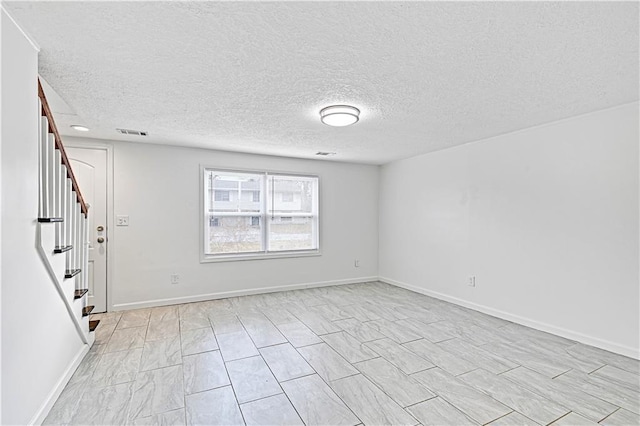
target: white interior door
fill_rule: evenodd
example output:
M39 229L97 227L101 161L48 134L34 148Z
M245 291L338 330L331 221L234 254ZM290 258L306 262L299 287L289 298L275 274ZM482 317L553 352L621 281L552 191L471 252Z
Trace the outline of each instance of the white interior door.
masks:
M107 308L107 260L108 234L106 218L107 204L107 150L95 148L69 148L65 149L85 202L89 204L89 213L88 236L89 240L88 267L88 303L95 306L94 312L105 312Z

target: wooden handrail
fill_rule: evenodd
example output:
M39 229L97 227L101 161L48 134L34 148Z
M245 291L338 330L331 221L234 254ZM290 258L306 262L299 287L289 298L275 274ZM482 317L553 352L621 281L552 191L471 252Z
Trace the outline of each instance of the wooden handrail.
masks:
M72 180L72 187L76 194L77 200L80 204L82 213L87 217L88 212L88 208L83 198L62 142L62 140L55 124L52 113L50 109L43 90L40 80L38 78L38 94L42 107L42 114L48 118L49 132L53 134L55 139L55 148L60 151L62 163L66 166L67 176Z

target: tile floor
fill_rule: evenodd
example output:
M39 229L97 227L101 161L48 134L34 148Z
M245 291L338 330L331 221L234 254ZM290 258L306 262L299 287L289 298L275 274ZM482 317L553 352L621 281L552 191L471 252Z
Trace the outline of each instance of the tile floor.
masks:
M241 297L93 316L101 320L93 346L47 417L45 424L92 424L311 425L485 425L640 425L640 362L385 284L376 282Z

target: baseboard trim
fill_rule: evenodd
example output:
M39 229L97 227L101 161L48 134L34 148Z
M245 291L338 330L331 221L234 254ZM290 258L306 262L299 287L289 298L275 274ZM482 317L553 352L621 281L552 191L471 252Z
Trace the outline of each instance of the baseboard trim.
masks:
M374 281L378 280L377 276L362 277L347 279L305 283L289 285L257 288L256 289L238 290L189 296L173 298L151 300L138 302L115 304L111 307L113 311L118 311L127 310L150 307L154 307L196 302L226 298L284 291L340 285L351 284Z
M574 331L507 312L489 307L445 294L426 289L381 276L377 279L382 282L452 303L509 321L563 337L636 359L640 359L640 352L638 349Z
M92 344L83 344L76 356L69 365L65 372L58 381L55 386L49 394L41 407L36 413L28 425L41 425L64 389L74 373L88 352Z

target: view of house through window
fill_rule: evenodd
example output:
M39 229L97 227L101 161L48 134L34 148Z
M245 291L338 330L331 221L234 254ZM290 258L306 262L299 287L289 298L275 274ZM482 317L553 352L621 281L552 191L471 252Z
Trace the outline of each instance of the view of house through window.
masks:
M209 255L258 254L276 252L311 251L318 249L318 177L312 176L290 175L260 172L239 172L204 169L204 254Z

